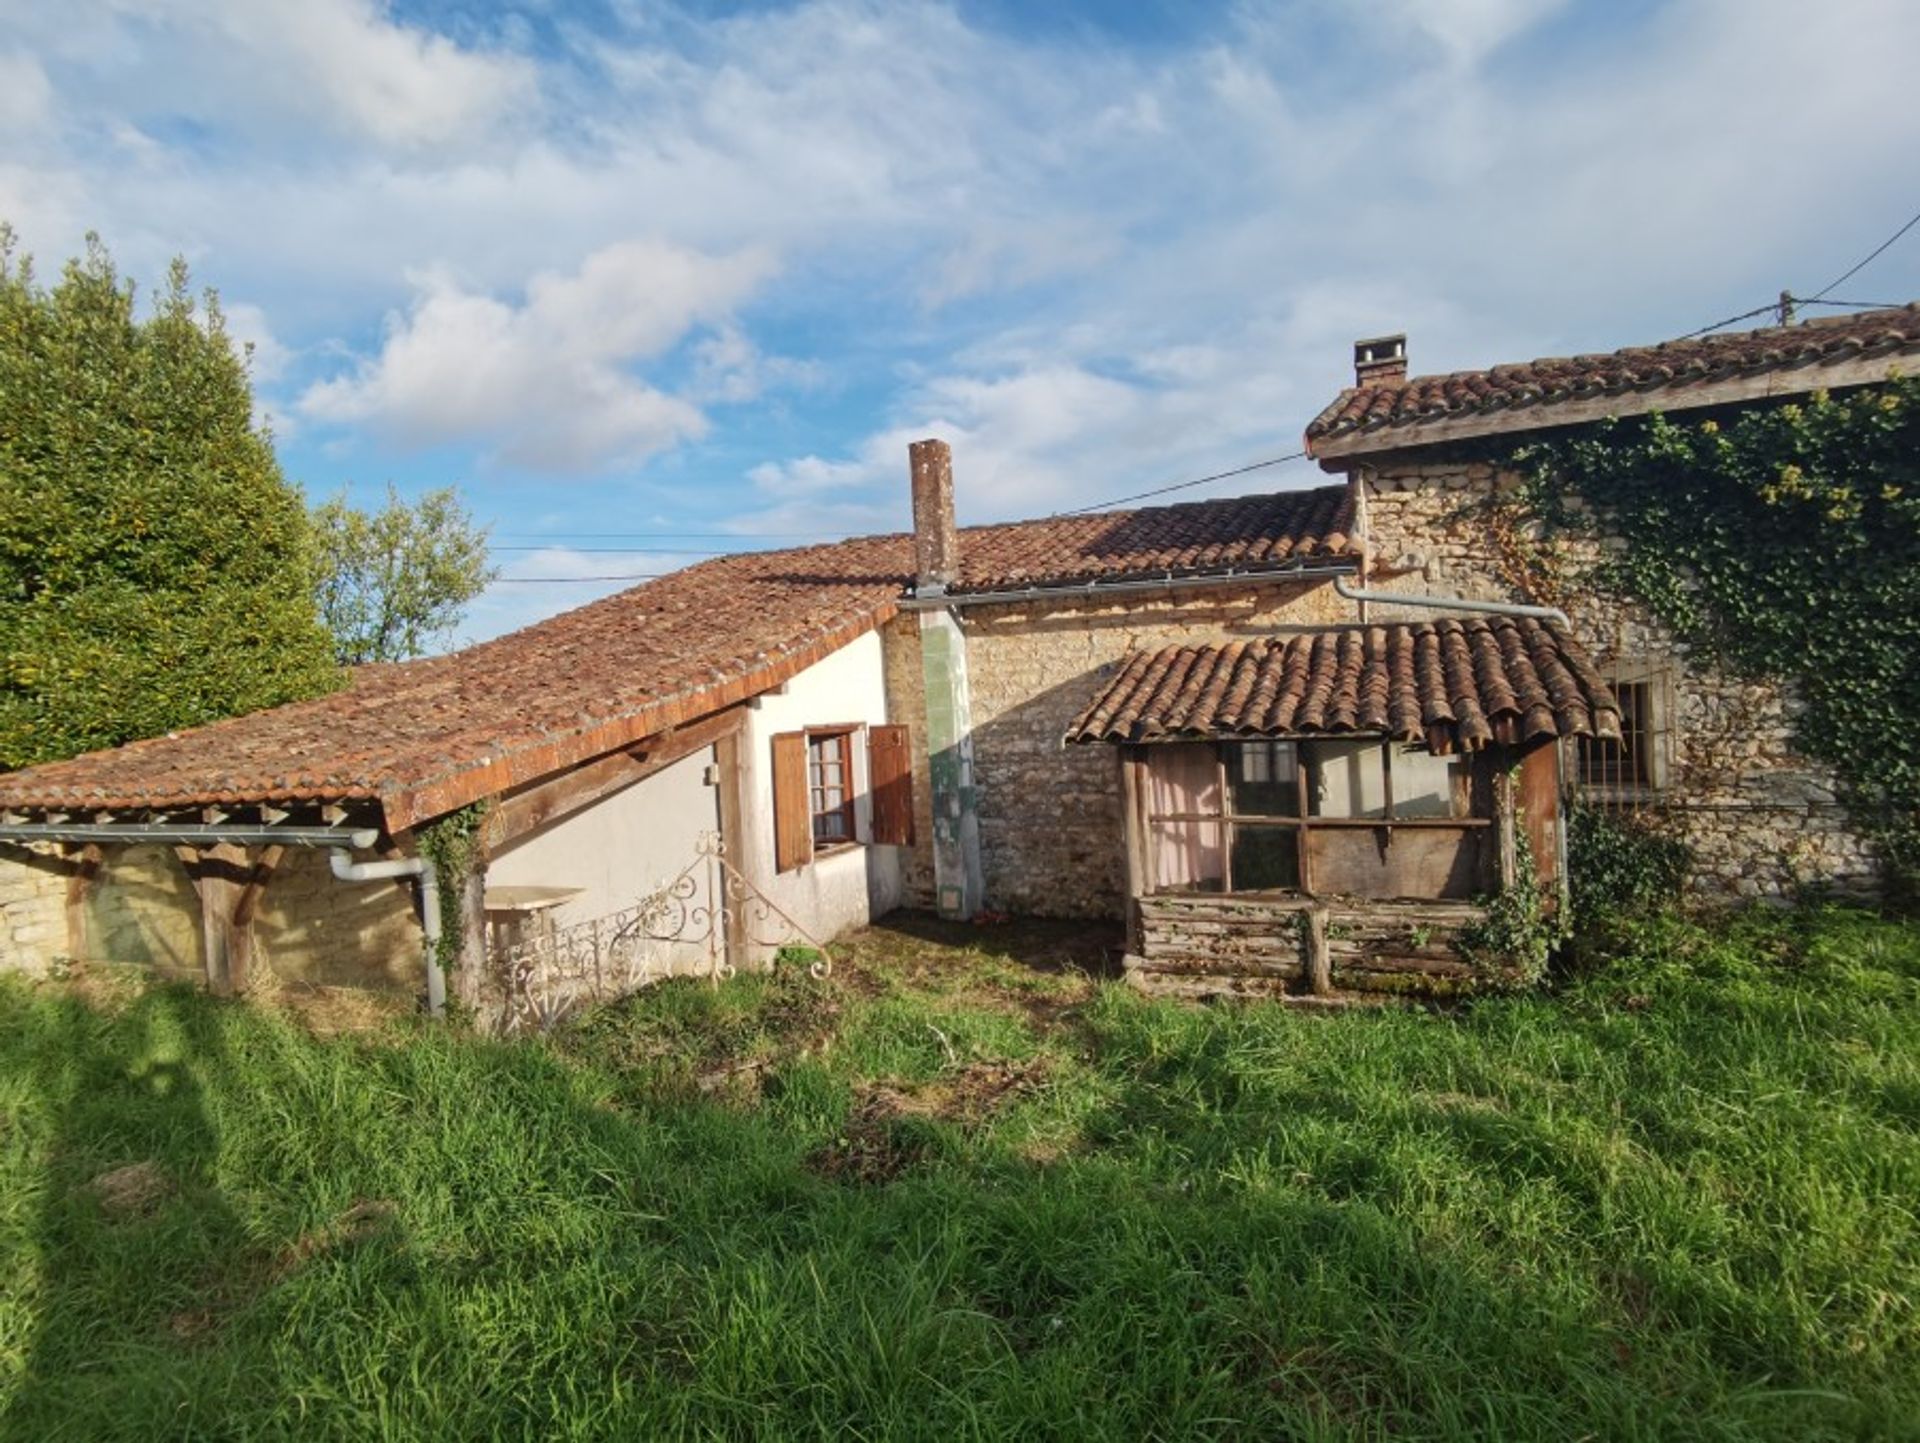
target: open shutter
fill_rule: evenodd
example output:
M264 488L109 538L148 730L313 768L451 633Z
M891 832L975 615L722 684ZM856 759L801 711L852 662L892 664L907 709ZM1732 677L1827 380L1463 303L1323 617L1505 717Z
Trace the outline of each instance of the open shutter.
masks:
M778 733L772 739L776 871L786 872L804 865L812 858L812 820L809 789L807 740L804 732Z
M872 803L872 841L878 844L905 846L913 844L912 760L907 728L889 725L868 727L869 760L868 772Z

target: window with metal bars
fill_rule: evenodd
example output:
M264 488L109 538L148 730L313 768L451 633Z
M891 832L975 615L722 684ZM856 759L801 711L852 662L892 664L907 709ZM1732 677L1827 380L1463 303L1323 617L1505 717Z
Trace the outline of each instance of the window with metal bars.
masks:
M1620 706L1621 736L1619 741L1588 736L1576 739L1574 777L1581 792L1596 800L1639 798L1663 788L1666 778L1668 689L1665 674L1644 664L1622 663L1614 667L1608 681Z

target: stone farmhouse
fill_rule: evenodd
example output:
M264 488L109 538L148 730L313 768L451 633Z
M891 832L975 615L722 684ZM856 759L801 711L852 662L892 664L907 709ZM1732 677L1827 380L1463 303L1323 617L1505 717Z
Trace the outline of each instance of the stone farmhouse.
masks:
M0 965L32 971L95 960L205 977L220 992L307 981L412 988L439 1011L448 988L481 1020L509 1028L545 1024L581 1001L667 976L830 956L834 937L901 906L1124 919L1131 980L1170 993L1276 993L1311 1001L1368 993L1457 991L1512 978L1509 961L1472 944L1492 897L1533 885L1551 907L1565 875L1565 802L1573 793L1657 810L1694 842L1703 892L1737 898L1780 892L1810 878L1870 888L1873 860L1821 771L1791 750L1792 696L1715 672L1630 607L1541 604L1490 534L1483 505L1515 484L1489 456L1518 436L1653 410L1731 407L1881 380L1920 349L1920 308L1461 374L1408 379L1403 337L1360 343L1354 382L1308 427L1307 450L1338 481L1313 489L960 529L949 449L936 440L910 447L914 532L716 558L493 641L418 662L358 668L337 694L0 777ZM1748 742L1731 764L1701 758L1732 715Z

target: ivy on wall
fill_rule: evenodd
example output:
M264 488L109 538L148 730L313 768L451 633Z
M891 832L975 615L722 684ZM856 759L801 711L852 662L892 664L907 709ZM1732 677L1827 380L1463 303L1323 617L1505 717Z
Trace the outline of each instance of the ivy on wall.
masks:
M1529 444L1511 457L1527 481L1516 499L1555 532L1619 538L1584 583L1639 599L1689 646L1743 675L1791 682L1803 705L1795 719L1796 744L1805 755L1833 766L1854 818L1879 844L1894 896L1911 903L1920 892L1920 381L1895 377L1880 386L1702 420L1653 416L1608 422L1573 436Z
M417 829L418 852L432 864L443 922L435 959L442 970L451 970L458 961L462 944L461 901L467 882L484 858L483 832L491 804L483 800L444 815Z

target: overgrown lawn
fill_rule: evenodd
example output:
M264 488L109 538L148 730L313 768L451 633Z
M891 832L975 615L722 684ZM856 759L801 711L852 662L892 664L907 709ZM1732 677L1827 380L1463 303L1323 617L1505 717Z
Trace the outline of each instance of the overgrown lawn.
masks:
M1298 1017L1271 1006L1205 1009L1146 1001L1071 966L1099 950L1067 929L902 927L865 933L827 983L796 974L662 986L546 1042L490 1044L404 1021L361 1035L319 1037L293 1016L171 989L0 985L0 1436L25 1438L842 1436L876 1438L1134 1437L1871 1438L1914 1436L1920 1413L1920 932L1854 913L1650 926L1631 955L1545 996L1485 1001L1465 1010Z

